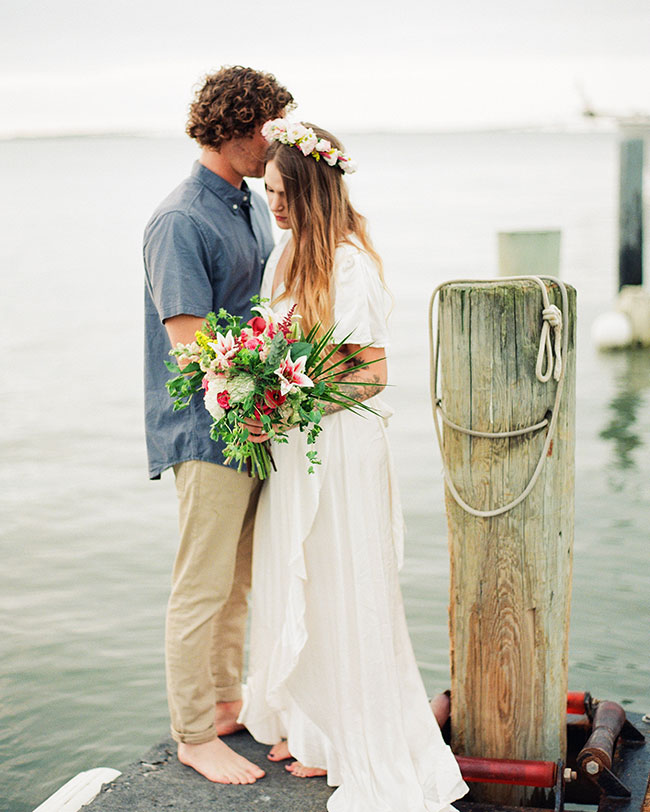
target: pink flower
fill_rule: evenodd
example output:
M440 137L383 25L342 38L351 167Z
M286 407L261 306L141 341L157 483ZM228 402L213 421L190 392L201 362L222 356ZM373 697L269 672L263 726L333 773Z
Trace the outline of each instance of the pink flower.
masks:
M273 372L278 376L280 383L280 391L282 395L286 395L297 387L310 387L314 385L312 380L304 373L307 358L303 355L294 362L291 358L290 349L278 368Z
M264 340L260 335L255 335L252 329L242 328L240 335L240 341L243 347L253 350L264 344Z

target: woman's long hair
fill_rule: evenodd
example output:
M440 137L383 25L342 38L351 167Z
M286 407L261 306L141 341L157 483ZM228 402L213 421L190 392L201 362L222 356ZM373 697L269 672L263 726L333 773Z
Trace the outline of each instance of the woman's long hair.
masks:
M365 218L356 211L350 202L343 171L336 165L330 166L322 159L317 161L312 155L304 156L298 147L282 144L276 141L271 144L267 156L267 162L274 161L283 179L289 224L293 235L293 246L285 273L285 293L277 298L289 296L295 301L306 333L319 323L326 330L333 324L333 275L335 251L343 243L356 244L374 260L383 284L382 263L369 238ZM312 124L304 123L304 126L311 127L319 138L325 139L342 152L344 147L332 134Z

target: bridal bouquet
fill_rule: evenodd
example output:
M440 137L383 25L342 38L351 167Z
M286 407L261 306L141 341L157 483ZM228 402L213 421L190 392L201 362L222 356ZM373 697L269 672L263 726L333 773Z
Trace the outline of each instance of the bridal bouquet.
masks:
M321 430L320 421L327 403L335 403L346 409L374 412L371 408L342 392L337 380L346 362L365 348L349 354L344 358L336 355L344 343L332 344L333 327L318 338L318 325L305 335L299 327L299 317L294 314L294 308L285 316L279 315L255 298L255 316L243 325L241 317L229 315L223 308L217 313L209 313L194 342L174 347L169 353L178 359L177 363L166 361L167 368L176 375L165 384L174 402L174 411L186 408L194 395L203 390L204 404L213 419L210 435L213 440L222 439L225 444L224 456L228 462L235 461L240 471L245 464L249 472L264 480L275 468L268 443L251 443L245 420L254 419L261 422L264 432L278 442L288 442L286 433L292 426L307 432L307 444L313 444ZM315 449L307 452L310 474L319 462ZM369 363L359 363L354 369L364 368Z

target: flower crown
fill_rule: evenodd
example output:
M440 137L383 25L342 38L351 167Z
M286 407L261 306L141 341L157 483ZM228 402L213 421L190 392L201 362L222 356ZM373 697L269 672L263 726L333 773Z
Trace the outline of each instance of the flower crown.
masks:
M328 140L319 138L311 127L307 127L299 122L288 122L282 118L266 121L262 129L262 134L268 142L278 141L284 145L295 146L299 148L304 156L311 156L318 161L322 159L330 166L338 165L344 173L351 174L356 171L357 165L350 157L333 146Z

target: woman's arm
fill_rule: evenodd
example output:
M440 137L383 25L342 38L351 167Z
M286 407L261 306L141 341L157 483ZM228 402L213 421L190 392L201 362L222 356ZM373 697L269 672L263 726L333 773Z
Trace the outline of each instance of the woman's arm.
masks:
M387 365L384 348L368 347L336 368L341 372L337 373L334 379L342 388L342 393L358 401L364 401L376 395L383 390L386 385L387 375ZM270 437L263 430L261 422L253 419L242 421L247 425L249 432L249 441L256 443L264 442ZM342 352L332 357L330 365L344 359L351 354L361 349L361 345L345 345ZM336 403L326 403L324 410L325 415L344 410L345 407ZM370 366L359 368L363 363L369 363Z
M361 350L361 351L340 367L341 373L336 375L335 381L341 386L344 394L358 401L364 401L380 393L386 385L387 377L387 364L384 348L368 347L362 350L360 345L349 344L344 346L342 355L334 356L333 361L341 360L345 356ZM340 404L328 403L325 407L325 415L345 409ZM371 365L360 368L358 367L365 363Z

